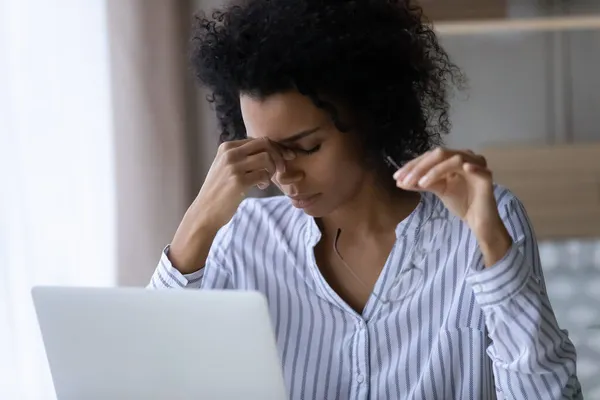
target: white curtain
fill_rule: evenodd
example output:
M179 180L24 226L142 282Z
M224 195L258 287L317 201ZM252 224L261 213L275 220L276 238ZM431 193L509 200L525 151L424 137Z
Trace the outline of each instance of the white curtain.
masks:
M41 284L110 286L115 284L116 266L114 163L107 31L105 1L99 0L0 0L0 399L54 399L53 389L31 300L30 287Z

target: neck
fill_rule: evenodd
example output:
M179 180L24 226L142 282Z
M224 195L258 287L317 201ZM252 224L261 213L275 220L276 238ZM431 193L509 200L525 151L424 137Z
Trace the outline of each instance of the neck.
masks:
M345 235L349 234L358 238L378 236L395 231L396 226L412 212L418 204L420 197L419 193L403 191L399 189L391 191L379 185L372 179L368 179L361 188L352 198L330 214L320 219L321 229L326 236L334 237L338 229L342 230Z

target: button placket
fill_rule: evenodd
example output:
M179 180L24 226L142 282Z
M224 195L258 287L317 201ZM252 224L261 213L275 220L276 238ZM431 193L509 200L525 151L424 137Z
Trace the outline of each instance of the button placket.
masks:
M369 372L369 367L368 344L369 340L368 333L368 328L366 323L363 319L359 319L356 328L356 337L354 353L356 358L356 370L354 376L354 380L356 384L356 391L358 398L363 398L368 391L367 376Z

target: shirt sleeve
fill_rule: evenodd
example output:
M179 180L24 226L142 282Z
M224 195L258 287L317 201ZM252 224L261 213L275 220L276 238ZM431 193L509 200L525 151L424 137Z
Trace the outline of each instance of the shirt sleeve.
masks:
M576 352L566 330L560 329L546 292L535 235L522 204L513 196L500 210L504 222L513 239L513 244L503 259L491 267L485 269L481 252L477 255L467 279L473 290L476 300L483 310L491 343L487 352L493 363L497 394L499 399L582 399L581 387L576 375Z
M201 288L203 284L203 279L206 267L204 267L194 273L182 275L172 264L168 256L169 246L167 246L163 251L156 269L147 287L153 289L180 288Z
M197 289L234 289L230 271L224 267L216 263L214 260L208 259L206 265L196 272L189 274L181 274L171 263L168 257L169 246L167 246L162 254L157 267L147 287L151 289L188 288Z
M158 265L155 270L147 287L151 289L185 288L200 289L235 289L231 271L228 264L227 257L231 245L233 232L238 219L237 213L231 221L219 230L212 243L205 265L199 270L190 274L181 274L172 264L169 258L169 246L166 246L161 255Z

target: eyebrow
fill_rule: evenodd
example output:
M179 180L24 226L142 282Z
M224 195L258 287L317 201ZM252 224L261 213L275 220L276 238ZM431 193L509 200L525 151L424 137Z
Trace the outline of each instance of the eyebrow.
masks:
M311 129L300 132L294 135L279 141L276 143L283 144L289 144L295 142L308 136L316 132L320 129L320 126Z

